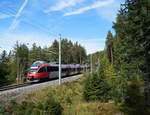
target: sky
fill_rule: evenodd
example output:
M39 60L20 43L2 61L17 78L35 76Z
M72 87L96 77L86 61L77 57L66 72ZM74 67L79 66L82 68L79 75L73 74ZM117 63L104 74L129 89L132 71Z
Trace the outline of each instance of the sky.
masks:
M112 22L115 22L116 17L119 9L120 8L120 4L124 2L124 0L0 0L0 53L4 50L8 51L13 49L16 42L28 44L27 45L30 49L33 43L35 43L39 46L45 47L49 47L55 39L58 39L60 33L62 38L67 38L73 42L77 42L84 46L88 54L96 52L104 49L105 45L105 39L109 30L111 30L113 34L115 32L112 28Z

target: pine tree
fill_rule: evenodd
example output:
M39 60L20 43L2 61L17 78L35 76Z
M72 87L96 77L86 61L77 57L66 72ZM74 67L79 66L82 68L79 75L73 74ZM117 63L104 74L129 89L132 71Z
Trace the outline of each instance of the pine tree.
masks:
M113 64L113 36L111 32L109 31L106 38L106 49L108 57L110 63Z
M17 74L14 76L16 76L18 81L23 81L23 80L27 73L28 65L28 61L29 57L28 59L29 52L28 47L24 44L20 44L17 42L14 49L15 56L14 63L15 61L14 66L16 66L17 69L14 68L15 71L12 73Z
M146 82L146 87L147 87L145 91L146 91L147 102L150 106L150 93L149 89L150 79L149 80L150 76L150 53L149 55L150 49L150 38L149 40L150 34L150 26L149 24L150 20L149 16L150 14L149 10L150 6L150 2L147 0L134 0L130 1L126 1L126 4L125 4L128 9L128 22L130 26L129 30L129 34L132 39L132 45L135 47L131 49L132 54L132 58L135 62L138 68L136 69L139 70L139 68L143 68L141 69L143 72L143 77L145 78ZM138 61L137 59L138 56Z
M109 92L110 88L106 81L103 77L103 74L94 73L94 74L88 76L88 77L85 82L83 95L84 95L85 100L90 101L94 101L99 100L103 102L107 102L109 98Z
M49 53L50 58L50 62L58 62L59 57L58 59L59 49L59 42L56 40L54 40L54 41L50 47L49 46L48 51L50 51L51 53L51 51L56 53L57 54Z
M113 73L109 70L107 69L111 66L109 66L109 62L108 58L104 55L101 60L101 64L98 71L95 73L89 75L85 82L84 89L84 96L85 100L90 101L100 100L101 101L106 102L110 99L112 98L110 92L111 94L111 87L110 80L112 80Z
M9 67L9 62L7 54L8 53L4 50L1 55L0 58L1 56L0 69L0 86L2 86L8 83L8 80L6 76L9 75L10 70Z
M115 69L119 74L120 77L121 75L121 79L127 79L124 81L132 81L134 76L139 80L141 80L139 76L144 76L142 77L146 79L147 86L147 90L145 90L147 95L147 102L149 102L150 104L150 95L148 87L150 82L150 62L149 64L150 56L149 54L150 50L150 38L149 40L150 32L150 27L149 23L150 21L149 14L150 2L147 0L126 0L125 4L123 4L117 17L117 20L115 24L114 22L114 28L116 32L114 43L114 65Z

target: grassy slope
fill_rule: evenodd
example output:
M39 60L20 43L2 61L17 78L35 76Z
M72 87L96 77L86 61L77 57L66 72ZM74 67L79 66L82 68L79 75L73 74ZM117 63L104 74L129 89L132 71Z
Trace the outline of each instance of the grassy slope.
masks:
M52 87L37 91L37 92L30 94L27 96L26 100L32 101L36 103L41 102L46 98L46 96L49 92L53 94L54 98L61 104L64 110L63 109L63 114L66 115L116 115L114 114L119 113L119 111L118 107L113 104L103 103L97 101L95 102L86 102L83 98L82 94L83 90L83 85L85 77L84 79L84 77L77 82L70 83L66 83L60 86Z

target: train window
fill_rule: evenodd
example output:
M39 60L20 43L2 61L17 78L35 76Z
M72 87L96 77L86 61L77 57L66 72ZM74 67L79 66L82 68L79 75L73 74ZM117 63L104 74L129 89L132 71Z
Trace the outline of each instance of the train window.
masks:
M71 71L74 72L77 70L75 68L71 68Z
M73 68L74 73L76 70L76 68Z
M48 66L47 69L48 72L51 72L58 71L58 67L52 67Z
M71 68L67 68L66 71L71 71Z
M48 66L47 69L48 72L51 72L52 71L50 66Z
M62 72L66 72L68 70L66 68L62 68Z
M38 72L39 73L46 72L46 67L42 67Z
M81 68L77 68L78 71L81 71Z
M74 72L74 68L72 68L72 72Z
M29 72L27 73L31 74L35 73L37 69L37 68L33 69L29 69Z
M60 70L63 72L65 72L65 69L63 68Z
M58 67L52 67L53 72L54 71L58 71Z
M56 71L59 71L59 69L60 68L56 67Z

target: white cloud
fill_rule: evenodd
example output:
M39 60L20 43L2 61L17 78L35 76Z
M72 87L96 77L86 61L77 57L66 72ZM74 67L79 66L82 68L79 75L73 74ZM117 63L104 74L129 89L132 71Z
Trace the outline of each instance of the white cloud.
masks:
M12 15L11 15L0 13L0 19L3 19L12 17Z
M18 19L21 15L29 0L25 0L23 3L15 16L15 18L9 28L9 30L14 30L20 22Z
M60 0L60 2L59 2L54 6L53 6L43 12L47 13L51 11L58 11L69 7L77 5L77 4L82 2L85 0Z
M92 5L81 8L75 11L65 13L64 16L75 15L83 13L89 10L101 7L109 5L113 3L115 1L113 0L108 0L104 1L98 1L93 4Z

